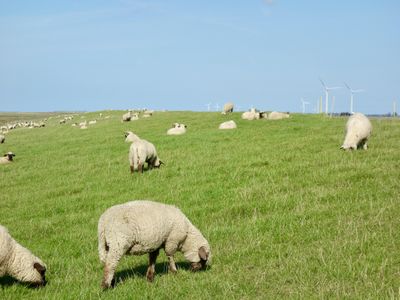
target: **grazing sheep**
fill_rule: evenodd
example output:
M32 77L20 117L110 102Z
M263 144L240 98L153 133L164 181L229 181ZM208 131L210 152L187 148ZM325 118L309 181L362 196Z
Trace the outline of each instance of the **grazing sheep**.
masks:
M360 113L354 113L348 120L345 128L346 134L344 142L340 149L351 150L355 150L362 147L365 150L367 150L367 141L371 134L372 130L372 126L369 120L364 114Z
M232 120L224 122L219 125L219 129L236 129L237 127L236 123Z
M167 135L181 135L187 132L186 131L187 126L184 124L174 123L173 125L172 123L172 128L171 128L167 131Z
M159 168L162 163L162 161L158 158L155 146L151 143L143 139L140 139L133 142L130 147L129 151L129 155L130 169L132 174L136 170L139 172L143 173L144 163L148 163L148 169Z
M251 110L243 113L241 116L242 119L251 120L260 119L261 116L259 111L254 108L251 108Z
M131 121L132 115L132 111L130 110L129 109L128 113L123 114L122 119L122 121L129 122L127 121Z
M89 125L93 125L97 123L97 120L95 119L96 120L92 120L88 122Z
M79 125L80 127L85 126L87 126L87 121L86 120L83 122L79 123Z
M140 139L137 135L130 131L126 131L128 132L125 132L125 142L130 143L128 142L132 143L136 141L140 140Z
M40 259L35 256L27 249L22 246L11 237L6 228L0 225L0 276L8 275L13 277L22 282L30 283L39 286L44 286L46 282L45 278L46 266Z
M211 261L211 252L209 244L201 233L179 209L173 206L145 200L138 200L110 207L101 215L98 225L98 248L100 260L104 266L104 273L101 286L105 289L115 285L114 275L118 262L124 254L137 255L149 254L149 264L146 275L148 281L153 282L155 273L155 265L159 250L163 248L168 258L170 272L174 273L177 271L173 255L178 251L182 252L185 258L190 262L193 272L206 267Z
M273 111L274 112L269 113L268 115L268 119L271 120L277 120L287 118L289 118L289 113L285 113Z
M9 152L3 155L5 156L1 157L0 158L0 164L9 164L7 163L13 162L13 157L16 155L12 152Z
M223 109L222 114L232 113L234 108L234 104L231 102L229 102L225 104L224 105Z
M0 135L0 143L4 143L5 141L5 136L1 134Z

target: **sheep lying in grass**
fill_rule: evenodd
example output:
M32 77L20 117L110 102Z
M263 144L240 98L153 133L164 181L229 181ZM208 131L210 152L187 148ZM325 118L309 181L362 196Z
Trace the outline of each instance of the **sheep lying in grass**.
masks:
M224 122L219 125L219 129L233 129L237 128L237 127L236 123L232 120Z
M37 286L44 286L46 282L45 278L46 266L40 259L35 256L27 249L22 246L11 237L6 228L0 225L0 276L8 275L13 277L20 281L30 283Z
M143 173L144 164L147 163L148 165L148 169L159 168L162 163L158 157L155 147L153 144L143 139L139 139L134 141L131 145L129 151L129 155L130 169L132 174L136 170L141 173Z
M252 110L243 113L241 117L242 119L251 120L260 119L261 117L260 112L254 108L250 109Z
M128 113L123 114L122 119L122 121L128 122L126 121L131 121L132 115L132 111L130 110L129 109Z
M274 112L269 113L268 115L268 119L271 120L277 120L287 118L289 118L289 113L285 113L273 111Z
M348 120L345 128L346 134L344 142L340 149L351 150L355 150L362 147L365 150L367 150L367 141L371 134L372 130L372 126L369 120L364 114L360 113L354 113Z
M0 135L0 143L4 143L5 141L5 136L1 134Z
M186 128L188 127L184 124L174 123L171 128L167 131L167 135L181 135L185 133L186 133Z
M3 155L5 156L1 157L0 158L0 164L9 164L7 163L13 162L13 157L16 155L12 152L9 152Z
M222 114L232 113L234 108L234 104L231 102L229 102L225 104L223 108Z
M98 223L98 245L99 257L104 266L104 273L101 287L108 288L114 285L114 275L118 262L124 254L139 255L149 253L149 264L146 275L148 281L153 281L155 273L155 264L160 249L163 248L169 260L169 269L172 273L177 271L174 259L174 254L178 251L182 252L184 256L191 264L192 270L196 271L205 267L211 262L211 252L210 247L207 241L200 232L179 209L173 206L145 200L139 200L109 207L101 216Z

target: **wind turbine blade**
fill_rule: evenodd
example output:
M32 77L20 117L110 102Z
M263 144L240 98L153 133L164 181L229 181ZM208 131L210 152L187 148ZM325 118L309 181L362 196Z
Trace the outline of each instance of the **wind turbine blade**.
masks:
M324 88L327 89L327 88L325 84L321 78L319 78L320 81Z
M352 90L353 93L363 92L366 90L362 89L358 89L356 90Z
M343 87L327 87L327 90L331 90L340 89Z
M345 81L344 84L351 92L351 89L348 84L347 85Z

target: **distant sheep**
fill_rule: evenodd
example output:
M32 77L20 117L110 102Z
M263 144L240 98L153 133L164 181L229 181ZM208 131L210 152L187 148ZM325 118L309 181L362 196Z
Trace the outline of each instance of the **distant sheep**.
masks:
M224 105L223 109L222 114L232 113L234 108L234 104L231 102L229 102L225 104Z
M261 117L260 112L254 108L250 109L252 110L243 113L241 117L243 119L247 120L251 120L260 119Z
M5 136L1 134L0 135L0 142L1 144L5 142Z
M167 135L181 135L187 132L186 131L187 126L184 124L174 123L173 125L172 123L172 128L171 128L167 131Z
M289 118L289 113L285 113L273 111L274 112L269 113L268 115L268 119L271 120L277 120L287 118Z
M3 155L5 156L1 157L0 158L0 164L7 164L13 162L13 157L16 155L12 152L9 152Z
M44 286L46 282L45 278L46 266L39 258L35 256L27 249L22 246L11 237L6 228L0 225L0 276L9 275L22 282L30 283L37 286Z
M204 268L211 263L211 250L208 242L201 233L179 209L173 206L151 201L139 200L109 207L101 216L98 223L98 248L100 260L104 266L104 273L101 285L103 289L112 287L115 283L114 274L118 263L123 255L141 255L149 253L149 264L146 275L148 281L153 282L155 274L155 265L159 250L163 248L168 258L169 264L169 271L175 273L177 270L174 259L174 255L178 251L182 252L184 256L191 264L192 271L196 271Z
M130 147L129 154L130 169L132 174L136 170L141 173L143 172L144 164L147 163L148 165L148 169L159 168L162 163L158 157L155 146L151 143L143 139L138 140L133 142Z
M344 142L340 149L351 150L355 150L362 147L366 151L368 147L367 142L372 132L372 125L368 118L364 114L360 113L354 113L348 120L345 128L346 134Z
M97 123L97 120L95 119L96 120L92 120L88 122L89 125L93 125Z
M236 123L232 120L224 122L219 125L219 129L236 129L237 127Z
M129 110L128 113L123 114L122 119L122 121L126 122L131 121L132 115L132 111Z

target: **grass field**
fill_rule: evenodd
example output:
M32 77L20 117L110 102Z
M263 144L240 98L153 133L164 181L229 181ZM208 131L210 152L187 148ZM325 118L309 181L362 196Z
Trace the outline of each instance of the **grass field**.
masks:
M17 129L7 134L5 144L0 145L0 152L13 151L16 155L14 164L0 166L0 223L8 228L13 237L46 262L48 285L41 289L32 289L7 277L0 278L0 299L218 299L323 298L400 298L400 119L372 119L374 130L367 151L346 152L339 149L344 137L345 118L329 118L318 115L294 115L289 119L277 121L241 121L239 112L227 117L217 113L173 112L157 112L153 117L124 124L120 122L121 111L103 112L112 116L84 130L61 124L52 118L44 129ZM107 207L134 199L150 199L178 206L202 232L212 246L213 266L204 272L191 273L182 255L177 255L178 271L177 275L168 274L166 257L162 251L158 259L155 282L151 284L146 282L147 256L124 256L118 267L116 288L103 293L100 288L102 270L97 251L97 219ZM129 174L128 147L123 137L124 130L131 130L155 144L160 157L166 163L160 169L133 175ZM174 121L188 124L188 132L182 136L167 136L166 131ZM234 118L239 128L233 131L218 131L218 123ZM82 114L87 121L99 117L97 113Z

